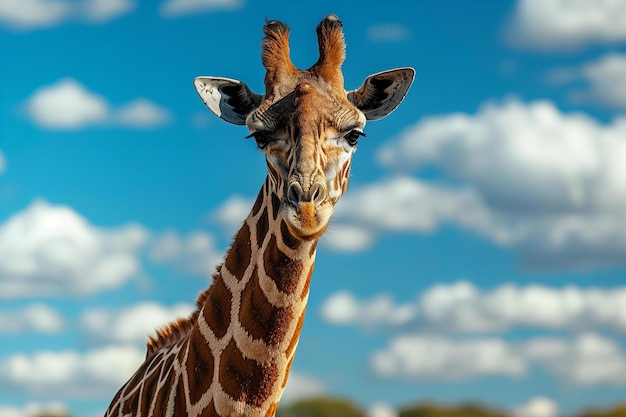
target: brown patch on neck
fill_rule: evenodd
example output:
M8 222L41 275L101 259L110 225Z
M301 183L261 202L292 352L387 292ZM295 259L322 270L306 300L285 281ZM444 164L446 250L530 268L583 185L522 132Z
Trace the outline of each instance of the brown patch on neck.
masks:
M256 228L256 234L257 246L262 246L266 235L267 235L269 228L268 210L266 206L257 221Z
M242 401L255 407L260 407L264 402L272 393L276 382L278 378L278 370L274 364L269 364L264 366L251 359L245 358L236 345L235 341L232 339L223 352L221 356L219 372L219 382L225 393L235 401Z
M211 286L207 291L207 295L206 300L201 308L206 322L217 338L222 338L226 333L230 325L231 315L232 296L221 276L217 276Z
M193 336L189 338L188 356L186 365L187 369L187 374L189 378L189 385L195 388L190 389L189 397L192 404L196 403L200 400L202 396L209 388L212 382L214 369L214 357L208 345L202 336L198 334L198 337ZM193 332L200 332L196 328Z
M288 329L289 325L293 318L292 308L290 306L282 307L278 307L271 304L263 292L260 286L258 274L256 267L242 294L239 320L243 328L249 333L252 338L261 340L267 345L277 345L282 342Z
M241 280L248 265L250 264L252 252L250 238L250 230L247 224L245 222L237 234L229 250L224 264L230 273L234 275L237 279Z
M283 243L289 248L294 250L298 248L302 241L291 233L285 221L281 220L280 224L280 228L281 236Z
M290 258L278 248L276 236L272 235L265 251L263 259L265 272L268 277L273 280L279 290L284 293L290 294L295 291L302 276L303 266L301 261Z

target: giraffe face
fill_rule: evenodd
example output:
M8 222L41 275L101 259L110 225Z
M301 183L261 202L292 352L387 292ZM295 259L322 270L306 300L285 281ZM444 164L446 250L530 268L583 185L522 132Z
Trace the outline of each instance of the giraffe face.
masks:
M306 70L297 69L291 62L289 56L288 27L279 21L268 21L264 28L265 36L262 46L262 61L266 70L264 95L256 94L245 84L237 80L214 77L197 77L194 82L196 89L207 106L219 117L233 124L246 125L266 157L272 191L280 201L280 212L291 232L297 236L305 239L318 237L326 228L335 204L347 189L352 156L367 120L378 120L390 114L402 101L414 79L414 69L405 67L368 76L358 90L345 91L341 66L346 55L341 23L336 16L330 15L321 21L317 28L320 58L312 67Z
M261 103L246 119L246 124L260 149L264 152L267 161L270 183L281 203L280 212L293 234L301 238L313 238L318 236L326 229L335 204L347 189L352 158L366 122L366 116L347 100L345 92L337 98L326 82L302 71L297 80L279 88L275 96Z

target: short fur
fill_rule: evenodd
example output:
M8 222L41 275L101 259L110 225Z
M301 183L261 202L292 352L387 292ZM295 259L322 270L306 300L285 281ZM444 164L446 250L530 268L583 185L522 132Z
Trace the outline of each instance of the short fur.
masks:
M409 69L388 71L368 78L361 89L351 93L344 90L341 67L346 53L339 18L330 14L317 28L320 58L309 70L297 70L289 60L288 25L275 21L265 22L262 58L266 71L266 95L256 94L241 81L218 77L197 77L194 86L208 108L225 121L238 125L245 124L266 158L268 175L248 216L243 222L210 286L197 297L197 308L189 317L178 320L161 329L148 341L146 360L117 393L106 412L106 417L273 417L286 384L304 319L318 238L327 227L335 204L347 189L352 158L366 121L384 117L398 106L412 81L413 71Z
M343 75L341 71L341 67L345 59L345 44L341 21L336 16L332 15L320 22L317 28L319 51L319 59L315 65L310 70L318 75L323 79L332 84L333 88L343 88Z

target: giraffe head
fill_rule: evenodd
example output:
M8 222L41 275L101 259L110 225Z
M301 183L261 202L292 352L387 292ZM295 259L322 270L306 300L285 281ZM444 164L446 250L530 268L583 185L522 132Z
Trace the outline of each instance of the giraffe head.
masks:
M272 191L280 201L280 212L294 235L304 239L316 238L326 229L335 204L347 189L352 156L367 121L380 119L388 115L401 103L413 80L414 72L413 68L403 68L378 73L367 77L359 90L345 91L341 66L346 55L341 22L335 15L329 15L318 24L319 59L311 68L304 70L296 68L291 62L289 52L289 26L277 21L267 21L264 29L265 37L262 44L262 61L266 70L264 95L256 94L245 84L237 80L214 77L197 77L193 83L205 103L217 116L230 123L246 126L266 157Z

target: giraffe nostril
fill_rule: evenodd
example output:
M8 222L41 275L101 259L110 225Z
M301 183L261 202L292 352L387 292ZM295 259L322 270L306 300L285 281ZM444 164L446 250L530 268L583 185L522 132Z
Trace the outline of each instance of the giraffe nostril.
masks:
M323 183L317 182L312 185L306 193L298 182L294 182L289 185L287 194L287 198L290 204L297 208L302 203L312 203L316 206L318 206L326 200L327 194L325 186Z
M313 184L310 191L311 199L315 206L318 206L325 201L326 197L326 190L324 185L318 182L318 183Z
M288 189L287 197L289 201L293 206L297 207L300 202L302 199L303 195L303 191L301 187L297 182L292 182L294 183L291 183Z

